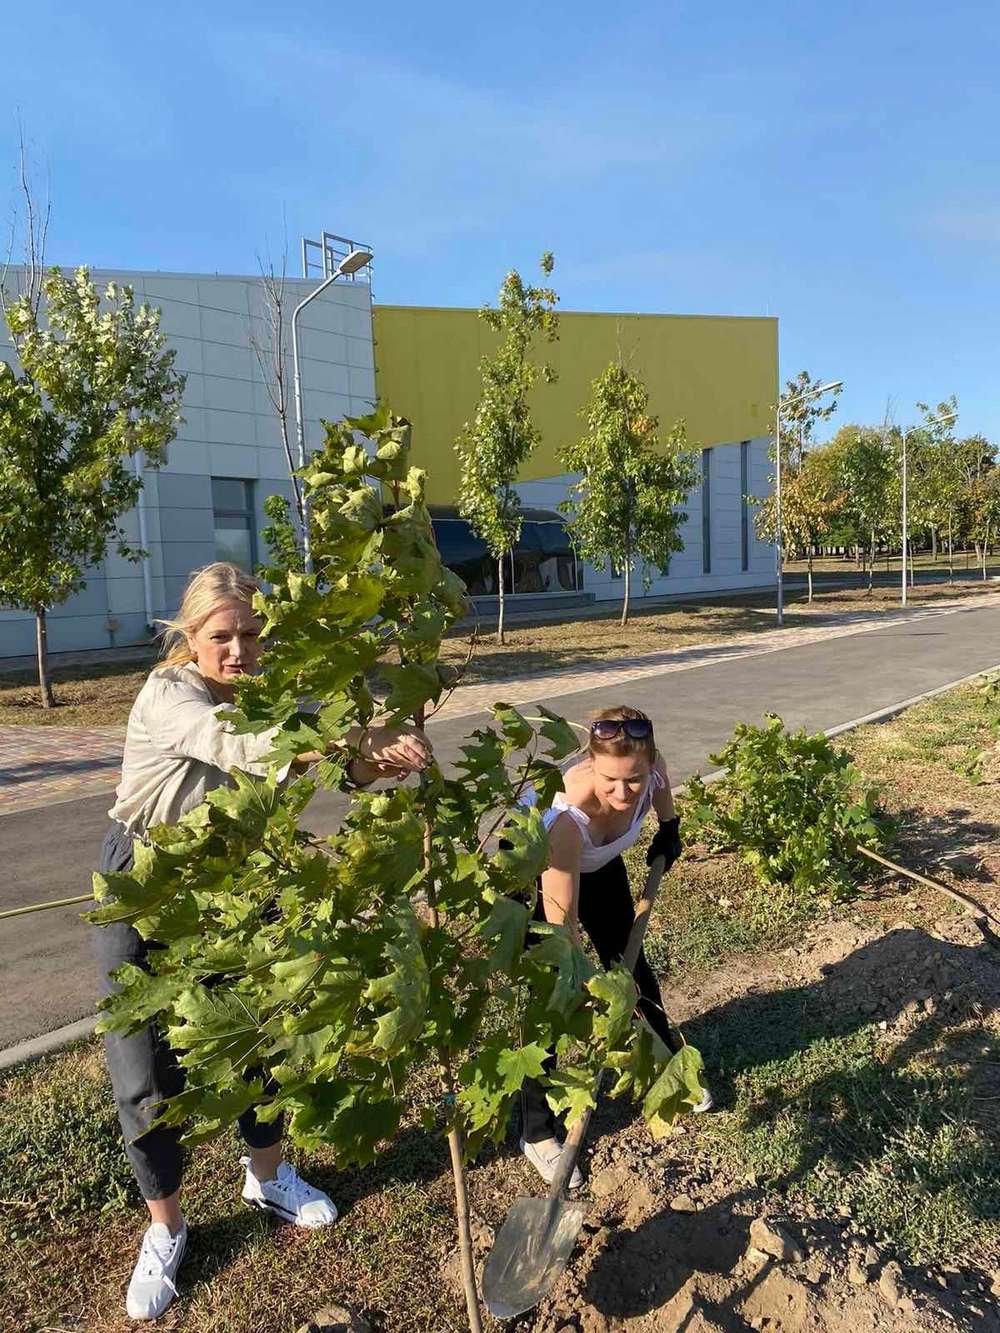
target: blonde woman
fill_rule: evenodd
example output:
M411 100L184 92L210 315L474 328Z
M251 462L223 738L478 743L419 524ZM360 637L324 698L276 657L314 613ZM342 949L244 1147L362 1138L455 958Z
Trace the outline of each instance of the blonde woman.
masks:
M173 823L203 801L207 792L228 782L234 768L263 776L274 732L238 736L226 727L226 708L233 702L237 680L258 670L260 622L251 605L257 582L233 564L218 562L195 572L189 580L176 621L168 622L166 659L152 671L137 696L128 720L121 780L100 857L101 872L124 872L132 866L133 841L155 825ZM181 1091L184 1076L159 1032L152 1026L134 1035L106 1037L106 1055L129 1160L149 1210L150 1221L128 1289L126 1307L131 1319L150 1320L162 1314L176 1294L175 1280L188 1235L180 1205L181 1157L178 1129L150 1128L164 1099ZM242 1197L248 1205L266 1210L301 1227L322 1228L336 1220L337 1210L327 1195L307 1183L281 1155L282 1123L260 1124L252 1110L240 1117L239 1128L248 1150ZM360 785L422 769L431 760L428 744L414 729L374 729L345 738L361 755L353 761L349 776ZM131 926L120 923L95 930L95 942L105 993L113 986L108 975L125 962L143 964L148 946Z

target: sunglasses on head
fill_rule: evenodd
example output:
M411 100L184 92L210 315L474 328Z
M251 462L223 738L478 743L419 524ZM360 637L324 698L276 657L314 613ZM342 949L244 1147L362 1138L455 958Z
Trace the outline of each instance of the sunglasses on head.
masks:
M591 734L600 741L609 741L624 735L630 739L641 740L650 738L654 732L651 720L644 718L629 718L621 719L611 718L609 719L596 719L591 724Z

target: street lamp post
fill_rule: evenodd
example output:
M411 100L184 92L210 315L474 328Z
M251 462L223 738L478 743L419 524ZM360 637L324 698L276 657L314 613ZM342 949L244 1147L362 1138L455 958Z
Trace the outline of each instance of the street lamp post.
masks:
M781 460L780 421L782 408L786 408L842 387L843 381L837 381L824 384L792 398L783 403L779 400L776 406L775 437L776 453L776 482L775 486L776 538L775 548L776 566L776 620L778 626L782 626L784 621L783 570L783 544L781 498Z
M372 252L362 249L353 249L341 260L334 271L297 305L292 315L291 324L297 448L299 469L305 466L306 458L298 327L299 316L306 306L333 284L339 277L353 274L371 262ZM312 566L308 518L308 503L306 492L303 491L302 511L303 547L306 569L311 572Z
M931 426L948 424L957 419L957 413L951 412L928 420L920 426L914 426L903 432L902 443L901 528L902 543L901 562L902 567L901 582L901 606L906 607L908 603L907 573L908 553L908 484L907 461L907 438L916 431L925 429Z

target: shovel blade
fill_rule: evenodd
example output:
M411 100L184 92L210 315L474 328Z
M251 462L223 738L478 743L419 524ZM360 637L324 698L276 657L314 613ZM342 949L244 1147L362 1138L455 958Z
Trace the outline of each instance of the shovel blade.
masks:
M497 1236L484 1268L482 1287L484 1300L491 1314L502 1319L512 1318L532 1308L547 1294L566 1265L586 1214L584 1202L521 1197L515 1200Z

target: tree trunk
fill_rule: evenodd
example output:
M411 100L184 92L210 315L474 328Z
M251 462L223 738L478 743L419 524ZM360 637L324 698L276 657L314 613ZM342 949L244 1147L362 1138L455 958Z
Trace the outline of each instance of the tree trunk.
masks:
M938 536L936 527L932 529L931 535L932 541L932 563L935 563L937 559L938 549Z
M808 590L807 601L810 605L813 600L813 561L812 548L809 547L807 557L807 578Z
M954 583L954 563L953 540L953 526L951 517L949 517L948 538L949 581L950 583Z
M871 536L871 557L869 562L868 577L868 591L870 595L873 591L873 583L874 565L876 557L876 540L874 528L872 529Z
M448 1139L454 1183L462 1276L470 1333L482 1333L481 1315L476 1281L465 1171L462 1159L462 1145L461 1132L456 1126L448 1133Z
M624 566L624 593L622 613L620 622L622 626L627 625L630 606L630 586L631 582L630 573L630 560L626 559Z
M908 563L909 585L911 589L914 587L915 580L914 561L914 548L912 538L909 542L909 559Z
M497 563L498 571L498 583L499 605L497 639L502 646L505 642L505 628L504 624L505 608L505 589L504 570L505 556L500 556Z
M984 582L987 578L987 562L989 546L989 528L987 525L982 546L982 578Z
M48 673L46 608L36 608L36 637L38 676L41 701L43 708L50 709L54 707L55 703L52 689Z
M456 1217L463 1283L470 1333L482 1333L481 1314L476 1281L465 1170L463 1161L461 1128L454 1122L447 1136L449 1145L456 1200ZM441 927L436 886L431 871L432 826L429 819L424 822L423 837L423 862L426 879L426 892L432 927L436 932ZM449 1053L446 1047L441 1052L441 1084L449 1103L453 1102L454 1084ZM425 732L425 712L422 706L415 715L414 722L421 732ZM427 774L422 774L420 778L421 786L427 783Z

